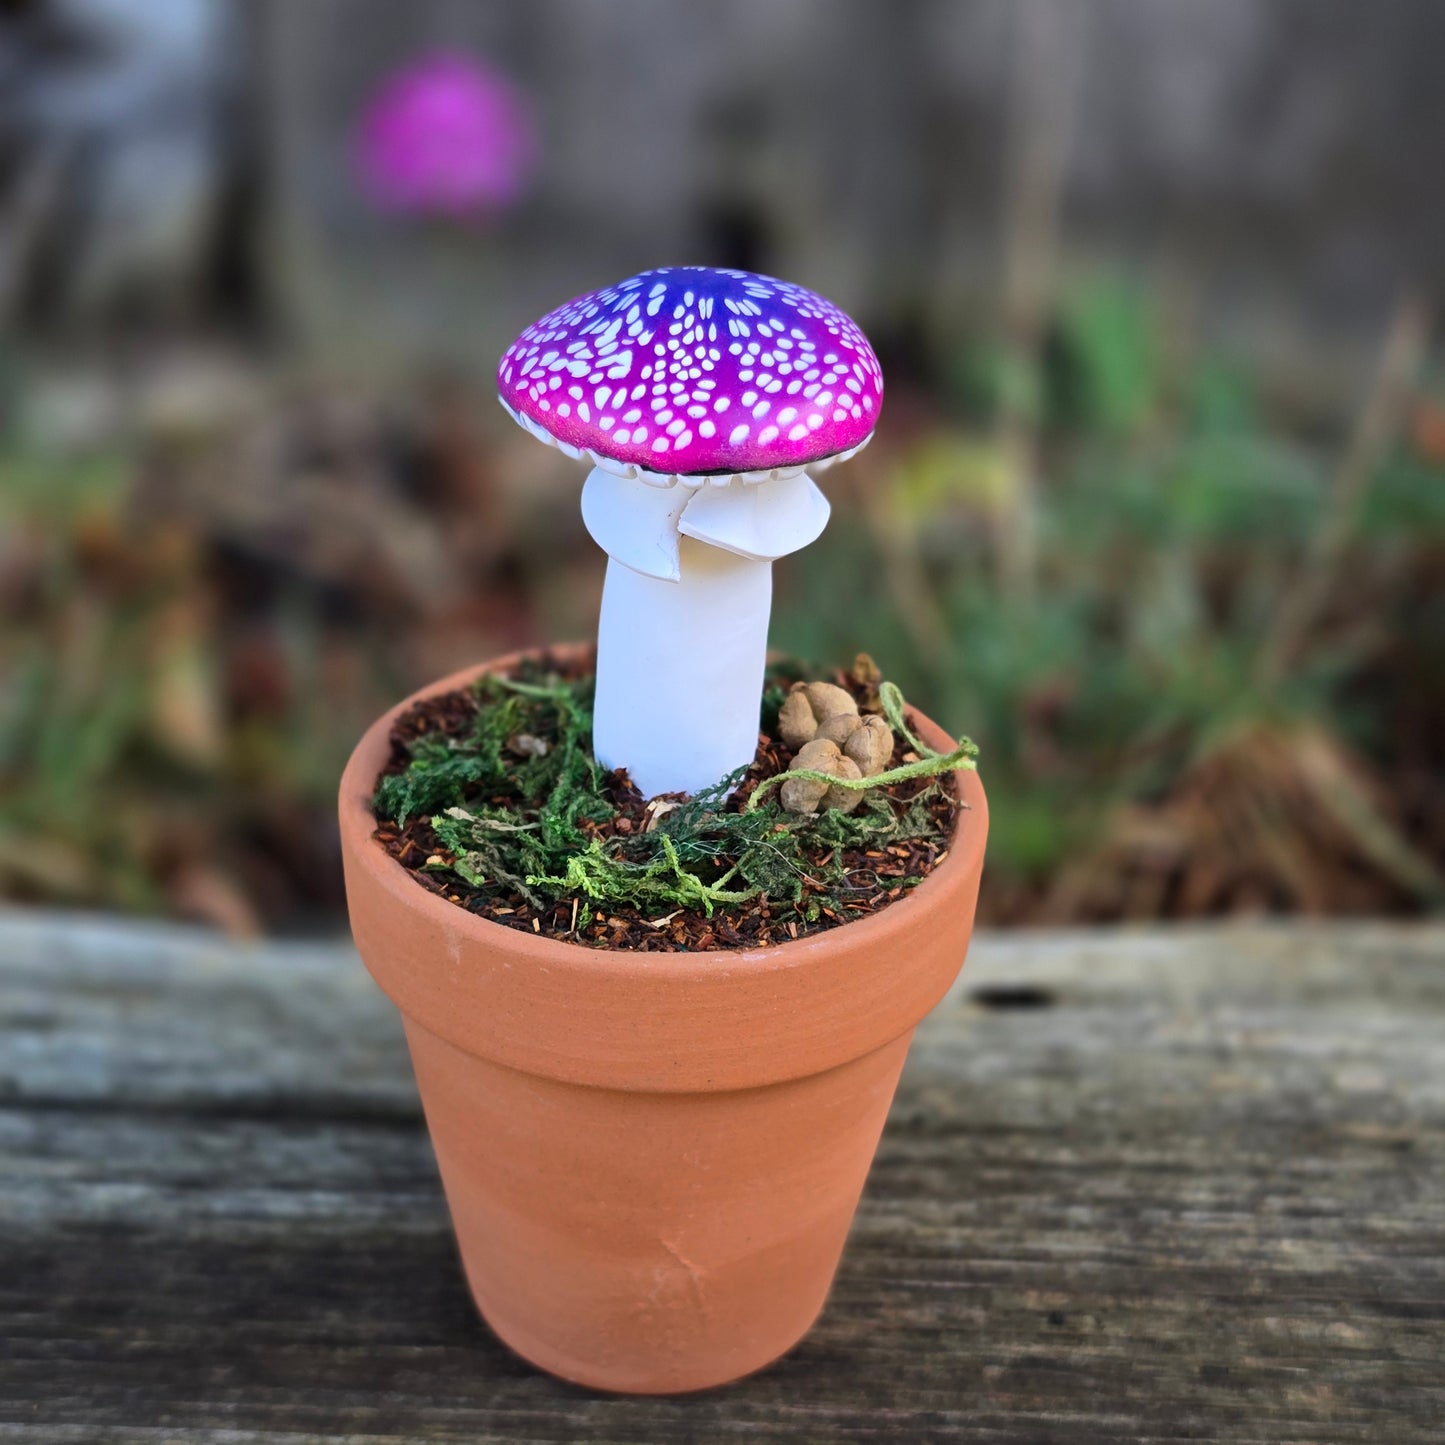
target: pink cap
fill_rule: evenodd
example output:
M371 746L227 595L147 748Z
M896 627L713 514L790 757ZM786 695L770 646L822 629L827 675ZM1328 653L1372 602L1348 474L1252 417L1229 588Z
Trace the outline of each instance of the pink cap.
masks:
M522 332L500 361L498 380L501 400L525 425L570 450L655 473L690 475L756 473L803 466L854 451L872 434L880 410L883 386L878 360L859 327L834 304L798 285L747 272L699 267L675 267L650 270L562 305Z

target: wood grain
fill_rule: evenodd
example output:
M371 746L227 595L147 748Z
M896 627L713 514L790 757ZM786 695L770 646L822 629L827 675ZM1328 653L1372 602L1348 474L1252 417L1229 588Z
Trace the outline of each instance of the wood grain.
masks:
M681 1400L608 1399L552 1381L508 1355L477 1320L462 1285L398 1026L349 949L338 945L235 946L177 929L13 912L0 915L0 1442L115 1442L690 1441L1263 1442L1445 1442L1445 926L1263 927L979 938L959 987L921 1029L828 1310L810 1338L783 1363L733 1388Z

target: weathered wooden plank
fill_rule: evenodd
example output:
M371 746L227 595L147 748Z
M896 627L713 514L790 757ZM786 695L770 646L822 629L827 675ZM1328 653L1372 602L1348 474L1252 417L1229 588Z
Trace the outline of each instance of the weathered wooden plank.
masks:
M956 992L921 1030L829 1309L792 1357L757 1378L708 1396L672 1401L610 1400L556 1383L510 1357L477 1321L463 1289L396 1022L347 948L328 945L239 948L193 932L12 913L0 926L0 1441L307 1441L818 1440L1411 1442L1445 1440L1445 927L1258 928L980 938Z

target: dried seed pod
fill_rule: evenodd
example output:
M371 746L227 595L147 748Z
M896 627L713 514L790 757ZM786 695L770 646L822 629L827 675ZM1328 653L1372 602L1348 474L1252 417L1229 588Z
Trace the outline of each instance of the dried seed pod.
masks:
M852 680L863 689L860 706L870 711L875 711L880 707L879 687L883 680L881 671L871 656L865 652L860 652L856 656L851 669Z
M785 811L796 814L810 814L817 811L829 789L828 783L804 778L791 778L781 783L780 800ZM802 746L790 767L815 770L837 775L843 758L836 745L826 740L816 739Z
M851 670L852 675L858 683L875 689L883 680L881 670L869 653L860 651L855 657Z
M817 736L821 725L836 717L851 717L856 721L858 714L857 704L845 689L826 682L800 683L794 684L779 713L779 735L788 747L796 750ZM835 741L841 742L843 737L834 737Z
M798 768L807 768L823 770L830 770L830 765L840 759L841 751L836 745L825 739L815 739L797 752L791 766Z
M865 795L863 790L856 790L830 786L823 796L822 805L846 813L851 812L859 806ZM847 756L841 756L835 766L836 776L852 780L859 780L863 775L857 763Z
M852 730L842 745L845 756L856 763L864 777L872 777L883 771L889 765L896 742L893 733L885 719L877 715L870 715L862 719L858 727Z
M830 718L842 714L858 715L858 706L851 694L841 687L827 682L816 681L806 685L805 692L815 717L820 724Z
M828 718L817 726L815 736L832 742L846 752L846 744L849 738L860 725L861 720L856 714L840 713Z
M793 685L779 712L779 735L786 746L796 751L812 739L817 731L818 721L806 693L806 684L800 682Z
M816 814L828 789L828 785L811 779L793 778L785 781L781 786L779 796L784 811L797 815Z

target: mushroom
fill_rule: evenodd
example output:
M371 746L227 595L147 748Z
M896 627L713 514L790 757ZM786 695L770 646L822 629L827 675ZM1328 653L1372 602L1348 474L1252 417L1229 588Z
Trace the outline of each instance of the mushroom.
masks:
M740 271L680 266L653 270L577 298L525 329L498 366L500 399L513 418L540 439L594 465L581 493L584 523L609 558L599 621L593 749L605 767L626 769L644 795L698 792L751 762L756 750L771 598L771 562L814 541L828 521L829 504L807 474L850 457L870 439L882 401L882 378L875 355L857 325L832 303L798 285Z

